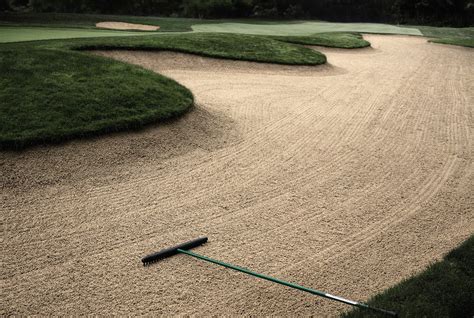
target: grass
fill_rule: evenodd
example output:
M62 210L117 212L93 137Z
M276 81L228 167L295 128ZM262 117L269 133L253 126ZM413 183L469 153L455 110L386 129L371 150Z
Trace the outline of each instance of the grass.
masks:
M296 20L274 21L251 19L228 20L230 19L212 20L177 18L145 17L129 16L83 14L45 13L40 14L34 13L0 13L0 23L14 25L73 27L92 28L97 22L108 21L116 21L155 25L160 26L160 32L174 31L181 32L196 30L200 32L223 33L235 33L259 35L292 36L307 36L317 33L340 32L377 33L417 35L422 35L418 26L400 26L372 23L335 23L315 21L304 21Z
M474 38L439 38L435 39L431 39L430 42L443 44L447 44L467 47L474 48Z
M337 23L306 21L293 21L293 23L268 24L254 23L250 21L246 23L237 23L233 22L217 23L213 22L208 24L201 23L193 26L193 30L201 32L239 33L261 35L284 36L310 36L316 33L345 32L372 33L398 34L415 35L422 35L420 31L416 28L406 27L402 27L384 24L366 23Z
M169 50L229 59L296 65L316 65L325 63L326 58L323 54L304 47L258 36L226 34L186 33L182 34L168 34L131 37L115 37L7 43L0 45L0 134L0 149L20 149L37 144L62 141L74 138L139 127L149 123L175 117L187 111L193 104L192 94L176 82L142 68L88 54L80 51L98 49Z
M160 32L181 32L192 31L192 26L197 24L204 23L208 24L215 22L211 20L189 19L181 18L142 17L138 16L108 15L90 14L77 14L55 13L0 13L0 23L8 25L21 26L65 27L88 28L94 28L96 23L108 21L118 21L122 22L155 25L160 26Z
M361 34L353 33L320 33L309 36L295 36L273 37L275 39L289 43L292 43L306 45L311 45L329 47L350 49L355 48L362 48L370 46L370 42L364 40Z
M323 54L308 48L302 46L289 44L269 38L249 35L237 34L188 33L190 34L165 34L158 36L148 36L129 38L90 39L71 42L63 42L69 47L78 50L98 50L118 49L141 50L167 50L195 54L204 56L228 59L281 64L294 65L318 65L326 62L326 58Z
M0 43L2 43L32 41L54 39L86 38L95 37L127 36L148 35L150 34L146 32L133 32L125 31L103 30L97 29L75 28L28 27L18 27L0 26Z
M441 38L448 37L465 38L474 37L474 27L458 28L442 27L420 26L413 26L420 30L424 36L428 37L432 37Z
M0 72L2 73L0 89L0 149L20 149L30 145L47 142L56 142L73 138L138 127L156 121L174 117L188 110L193 105L193 97L189 90L169 79L141 68L77 52L39 49L0 50Z
M460 28L439 27L421 26L416 26L423 34L423 35L432 38L428 41L432 42L437 43L454 45L468 47L474 47L474 27Z
M389 309L398 312L400 317L436 317L471 318L474 314L474 236L472 236L458 248L452 251L441 261L432 265L425 271L405 281L370 299L368 303L376 307ZM379 317L369 312L358 309L342 316L346 318Z

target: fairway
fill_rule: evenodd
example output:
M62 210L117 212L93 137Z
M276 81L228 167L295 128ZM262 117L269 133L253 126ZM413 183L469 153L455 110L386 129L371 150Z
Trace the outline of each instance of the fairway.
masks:
M137 32L105 30L86 28L64 28L54 27L50 28L46 27L24 27L0 26L0 43L20 42L41 40L58 39L80 38L101 37L130 36L150 35L150 32Z
M204 24L192 25L193 30L199 32L213 32L240 33L260 35L310 35L315 33L334 32L349 32L372 33L398 34L411 35L423 35L417 28L398 27L393 25L369 23L341 23L319 22L300 22L302 23L266 24L229 23Z
M303 36L319 33L332 32L349 32L414 35L424 35L415 27L400 27L386 24L364 23L341 23L319 22L305 22L282 23L261 23L257 24L243 23L216 23L206 24L202 22L192 25L193 32L222 33L230 33L260 35ZM142 35L159 35L164 32L144 32L120 31L96 29L90 27L78 28L50 27L32 27L0 26L0 43L55 39L83 38L104 37L133 36ZM186 23L192 23L187 20Z
M421 271L468 238L474 231L473 197L474 179L472 126L474 97L474 49L430 43L420 36L363 35L372 47L349 50L317 47L327 56L328 64L316 66L292 66L228 60L171 52L107 50L88 53L134 64L174 79L193 93L196 108L179 119L132 132L124 132L62 144L0 153L2 188L0 196L3 221L2 300L0 315L76 315L225 316L336 316L350 307L178 255L144 268L139 260L146 254L200 236L209 236L209 242L193 251L291 282L361 301ZM315 26L285 26L285 32L319 32ZM202 33L198 47L208 49L212 35ZM174 45L191 45L191 36L175 39ZM273 25L260 25L262 32L272 32ZM270 42L278 53L288 47ZM245 53L253 52L245 45L235 46ZM235 42L231 36L224 48Z

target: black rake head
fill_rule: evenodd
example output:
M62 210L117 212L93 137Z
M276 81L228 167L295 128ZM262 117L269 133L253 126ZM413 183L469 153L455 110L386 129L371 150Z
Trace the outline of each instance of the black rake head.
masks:
M174 255L179 253L178 249L184 250L188 250L201 245L208 241L208 237L201 237L175 246L170 248L164 249L152 254L146 256L142 258L142 262L144 266L148 265L152 263Z

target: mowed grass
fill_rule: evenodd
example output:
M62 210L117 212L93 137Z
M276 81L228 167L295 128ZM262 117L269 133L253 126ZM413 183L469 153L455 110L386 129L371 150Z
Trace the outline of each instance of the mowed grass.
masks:
M149 35L149 32L139 32L121 31L79 28L59 28L37 27L16 27L0 26L0 43L2 43L32 41L55 39L88 38L95 37L129 36Z
M52 13L51 13L0 13L0 24L19 26L37 26L77 28L94 28L96 23L100 22L115 21L160 26L159 32L183 32L192 31L192 25L203 23L209 24L220 22L217 20L207 20L183 18L170 18L138 16L111 15L89 14Z
M364 40L361 34L353 33L320 33L309 36L294 36L272 37L277 40L282 41L289 43L292 43L304 45L309 45L348 49L369 47L371 42Z
M55 142L73 138L138 127L159 120L175 117L187 111L193 105L193 97L189 90L169 79L141 68L77 52L28 48L26 49L0 50L0 128L0 149L19 149L31 145L46 142Z
M472 236L458 248L452 251L441 261L432 265L425 271L395 286L372 298L368 303L379 308L384 308L396 311L400 317L435 317L472 318L474 314L474 236ZM357 309L341 317L347 318L381 317L370 312Z
M423 35L417 28L396 26L387 24L365 23L336 23L326 22L304 21L292 21L292 23L287 22L278 24L267 24L247 22L248 23L237 23L233 22L221 23L197 24L192 26L193 30L201 32L239 33L244 34L266 35L279 36L309 36L318 33L347 32L368 33L393 34L418 35Z

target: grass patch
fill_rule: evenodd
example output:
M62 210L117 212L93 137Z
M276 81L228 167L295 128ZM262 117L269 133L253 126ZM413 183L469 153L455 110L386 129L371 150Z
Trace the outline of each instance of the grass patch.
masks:
M370 45L369 41L364 40L361 34L353 33L321 33L308 36L295 36L273 37L275 39L289 43L292 43L306 45L311 45L328 47L349 49L369 47Z
M194 54L211 57L238 60L294 65L318 65L326 62L326 58L323 54L308 48L302 46L289 44L269 38L249 35L235 34L191 33L187 34L165 34L157 36L149 36L135 37L79 40L72 42L62 42L67 47L78 50L104 50L117 49L140 50L167 50Z
M247 23L237 23L234 21L222 23L216 23L214 21L208 24L201 23L193 26L193 30L201 32L239 33L242 34L267 35L280 36L310 36L316 33L349 32L366 33L395 34L418 35L423 34L416 28L373 23L337 23L327 22L305 21L295 21L288 23L292 21L281 22L277 24L266 24L256 23L252 21L247 21Z
M453 37L460 38L465 38L474 37L474 27L459 28L443 27L420 26L413 26L420 30L424 36L428 37L447 38Z
M20 42L56 39L86 38L97 37L127 36L150 35L145 32L121 31L94 29L90 28L58 28L36 27L18 27L0 26L0 43Z
M376 307L389 309L398 312L400 317L435 317L472 318L474 313L474 236L472 236L458 248L452 251L440 262L433 264L425 271L405 281L370 299L368 303ZM357 309L342 316L346 318L367 317L380 317L370 312Z
M474 47L474 27L460 28L440 27L420 26L416 26L422 32L424 36L432 38L428 41L435 43L447 44L468 47Z
M467 47L474 48L474 37L472 38L441 38L431 39L430 42L443 44L447 44Z
M47 142L56 142L76 137L80 137L142 126L155 121L174 117L188 110L193 105L193 97L189 90L169 79L141 68L114 61L77 52L39 49L0 50L0 72L2 76L0 80L0 149L19 149L30 145Z

